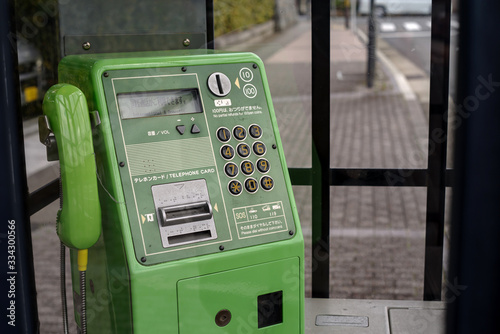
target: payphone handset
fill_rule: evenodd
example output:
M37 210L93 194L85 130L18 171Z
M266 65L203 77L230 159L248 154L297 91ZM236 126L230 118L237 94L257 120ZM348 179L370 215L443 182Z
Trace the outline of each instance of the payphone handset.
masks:
M90 249L87 275L92 293L87 295L89 332L130 333L258 333L303 333L304 257L303 239L262 60L250 53L221 53L216 51L194 50L132 54L96 54L65 57L59 65L59 81L78 87L86 97L90 110L98 110L101 123L92 130L96 165L88 179L98 180L99 203L102 213L102 234L95 246ZM81 155L79 140L68 135L76 155ZM80 200L85 196L78 192L71 195ZM73 294L76 304L80 297L75 289ZM74 308L77 321L81 310ZM58 90L72 90L68 84ZM62 99L60 109L69 103ZM105 304L101 299L103 293L107 294ZM75 91L71 96L84 97ZM89 120L85 119L86 127L90 129ZM78 277L73 273L73 286Z
M51 131L55 136L61 172L61 207L57 219L57 232L60 239L66 246L76 249L88 249L96 243L101 233L101 216L97 185L95 159L87 104L85 96L77 87L67 84L59 84L50 88L45 96L43 106L44 113L47 117Z

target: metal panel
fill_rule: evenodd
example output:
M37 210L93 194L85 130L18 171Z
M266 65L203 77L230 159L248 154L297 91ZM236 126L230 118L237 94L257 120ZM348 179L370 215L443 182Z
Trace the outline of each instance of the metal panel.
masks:
M207 31L214 28L207 25L207 10L211 7L208 0L172 0L168 1L160 0L110 0L106 1L96 0L59 1L59 14L61 49L63 55L75 54L74 44L67 46L63 44L73 41L74 36L98 37L109 39L120 38L113 43L100 43L91 39L86 40L92 46L86 51L90 53L124 51L143 51L172 49L169 43L162 47L157 44L158 40L172 34L182 35L187 33L204 36L201 40L197 38L191 41L190 48L206 48L207 42ZM78 43L78 51L83 50L82 43ZM183 49L182 44L173 49ZM118 41L123 47L117 47ZM92 47L97 43L100 47ZM140 39L136 38L139 35L143 35Z
M201 33L180 33L176 34L152 34L104 35L90 35L64 36L64 55L70 55L92 53L117 52L130 52L142 50L153 51L188 49L195 49L203 47L206 43L205 34Z

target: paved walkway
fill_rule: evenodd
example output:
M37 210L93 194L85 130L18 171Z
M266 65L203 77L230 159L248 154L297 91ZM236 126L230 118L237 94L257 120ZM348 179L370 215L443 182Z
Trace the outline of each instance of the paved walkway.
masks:
M426 188L331 187L331 297L342 298L405 299L422 299L423 281ZM418 102L405 99L406 93L400 91L391 68L378 63L375 87L370 90L365 86L367 52L363 43L350 31L346 31L342 25L332 23L331 30L332 49L331 54L331 167L390 168L426 168L427 122ZM311 167L311 139L310 135L311 113L311 55L310 22L303 22L271 42L279 46L278 51L270 55L265 54L269 45L254 46L254 50L264 58L287 161L289 167ZM306 243L306 296L310 296L310 280L313 263L311 256L311 187L294 187Z
M424 235L426 191L421 188L331 187L331 297L343 298L390 299L422 299L423 286ZM418 103L406 100L398 87L390 70L378 64L375 87L370 90L365 87L366 48L352 32L346 30L340 25L332 24L331 121L332 167L426 168L425 156L427 123ZM310 21L301 21L298 25L257 45L249 45L239 49L254 51L262 57L265 63L286 156L289 167L311 167L311 147L310 126L311 122ZM58 205L54 204L32 217L36 276L42 333L57 333L61 332L58 268L59 249L53 221ZM311 258L311 187L293 187L306 240L306 295L310 297L311 271L314 264ZM54 168L40 170L35 178L30 178L30 190L36 189L44 179L50 180L58 174ZM72 314L71 295L68 294L70 315Z

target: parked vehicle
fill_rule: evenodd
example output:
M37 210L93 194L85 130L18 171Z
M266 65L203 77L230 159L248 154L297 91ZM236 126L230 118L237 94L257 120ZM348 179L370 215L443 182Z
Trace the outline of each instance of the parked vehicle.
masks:
M415 14L428 15L432 14L431 13L432 5L432 0L375 0L374 14L379 17L390 15ZM359 13L365 15L370 14L370 0L359 0Z

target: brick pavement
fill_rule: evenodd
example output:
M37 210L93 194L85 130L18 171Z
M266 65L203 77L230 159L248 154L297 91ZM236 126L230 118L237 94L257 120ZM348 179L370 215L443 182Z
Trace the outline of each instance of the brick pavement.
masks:
M425 207L425 188L332 187L331 195L331 297L347 298L398 299L421 299L423 282ZM426 147L426 121L420 109L405 101L394 85L390 73L378 66L375 87L370 90L364 87L366 49L351 32L332 24L331 115L332 167L358 167L425 168L426 161L421 149ZM289 167L311 167L311 137L310 21L301 21L298 25L257 45L245 46L246 50L254 51L262 57L265 63L285 152ZM34 250L40 318L42 333L61 333L58 263L59 248L52 221L57 208L55 204L32 217ZM311 256L311 187L293 186L306 242L306 296L310 296L312 263ZM68 293L70 320L72 312L71 299Z

